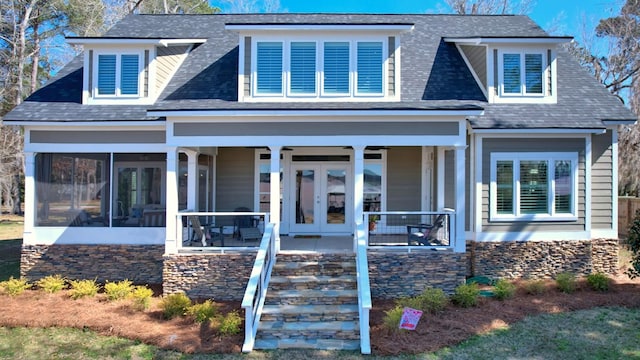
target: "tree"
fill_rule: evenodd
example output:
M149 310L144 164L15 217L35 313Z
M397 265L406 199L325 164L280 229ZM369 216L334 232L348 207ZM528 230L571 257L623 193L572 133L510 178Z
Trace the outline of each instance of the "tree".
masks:
M535 3L533 0L511 1L513 0L445 0L446 4L457 14L468 14L472 15L483 14L526 14L530 12Z
M599 40L606 42L606 53L602 55L595 55L588 45L575 43L571 46L570 50L576 57L608 90L622 101L627 102L631 109L636 115L640 114L640 80L638 76L640 72L640 0L626 0L617 16L600 20L596 28L595 35ZM636 125L632 126L624 126L619 129L619 151L622 156L619 157L619 194L640 196L640 128Z

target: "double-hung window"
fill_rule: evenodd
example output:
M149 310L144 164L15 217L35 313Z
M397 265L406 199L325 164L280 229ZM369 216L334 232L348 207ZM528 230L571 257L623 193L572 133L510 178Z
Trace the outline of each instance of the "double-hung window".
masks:
M541 52L526 52L506 51L501 53L500 57L501 91L501 95L506 96L545 96L545 73L547 65L545 61L545 55Z
M577 220L578 168L578 153L491 153L491 173L490 200L491 220L552 221Z
M381 95L383 91L383 47L381 42L359 42L357 46L357 94L363 94L372 95L376 94Z
M122 53L118 54L110 53L97 54L96 66L97 70L95 96L100 97L111 97L115 96L132 97L138 97L140 94L140 78L142 71L141 64L142 66L141 55L137 53Z
M271 95L279 95L283 93L283 58L283 42L259 42L257 45L257 79L256 90L258 94Z

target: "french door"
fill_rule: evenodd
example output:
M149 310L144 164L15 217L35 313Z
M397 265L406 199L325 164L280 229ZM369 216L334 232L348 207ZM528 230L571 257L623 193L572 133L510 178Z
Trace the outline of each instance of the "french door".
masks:
M303 164L299 163L292 166L290 187L291 191L290 198L294 209L290 213L290 232L300 234L351 233L353 221L351 171L348 164L327 163L319 164Z

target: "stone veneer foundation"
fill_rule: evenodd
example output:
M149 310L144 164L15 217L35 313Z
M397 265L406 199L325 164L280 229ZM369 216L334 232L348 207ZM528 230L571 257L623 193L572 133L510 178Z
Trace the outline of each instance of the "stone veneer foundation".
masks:
M541 241L484 242L467 242L467 251L469 255L469 275L482 275L494 277L515 278L544 278L553 277L557 274L563 272L586 275L593 272L616 273L618 266L618 239L594 239L593 240Z
M467 274L466 259L466 253L455 253L449 250L442 251L428 250L414 251L410 253L405 252L368 250L369 273L372 297L376 298L393 299L405 296L413 296L418 294L428 287L440 288L447 293L452 293L456 286L463 283Z
M109 281L117 281L128 279L137 284L162 284L162 269L164 245L59 245L22 245L20 270L22 276L30 280L34 281L49 275L59 274L69 279L96 279L100 282Z
M168 294L183 291L190 297L196 299L233 300L238 301L242 300L256 257L257 251L249 251L240 253L206 253L165 255L162 273L163 279L163 293Z

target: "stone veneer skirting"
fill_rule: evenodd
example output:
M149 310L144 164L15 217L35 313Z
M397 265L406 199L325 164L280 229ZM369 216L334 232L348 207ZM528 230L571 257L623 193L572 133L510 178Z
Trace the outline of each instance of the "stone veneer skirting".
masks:
M493 277L516 278L544 278L553 277L557 274L563 272L586 275L593 272L616 273L618 266L618 239L594 239L592 240L540 241L485 242L467 242L467 251L469 255L469 269L470 275L484 275Z
M415 251L411 253L403 252L368 250L369 273L371 286L371 293L373 298L393 299L405 296L413 296L418 294L428 287L440 288L447 293L452 293L456 286L464 282L467 271L466 262L466 254L447 251Z
M137 284L162 284L162 269L164 245L61 245L56 244L52 245L22 245L20 270L22 276L32 281L51 275L59 274L69 279L96 279L100 282L111 281L117 281L128 279Z
M209 253L165 255L162 273L163 279L163 293L168 294L183 291L193 299L234 300L241 301L256 258L257 251L249 251L241 253Z

